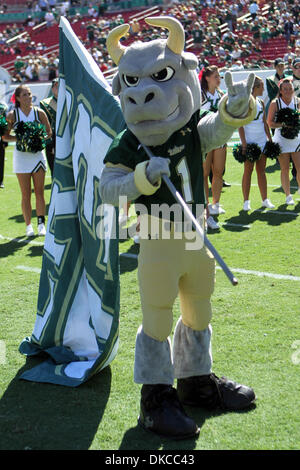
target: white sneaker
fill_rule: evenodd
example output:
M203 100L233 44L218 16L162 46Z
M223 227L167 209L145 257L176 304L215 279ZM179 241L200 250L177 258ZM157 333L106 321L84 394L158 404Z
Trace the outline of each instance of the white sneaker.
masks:
M268 198L266 199L262 202L262 206L267 208L271 209L275 207Z
M209 207L209 213L212 215L217 215L224 214L225 212L225 210L221 207L219 203L215 203L217 204L209 204L208 209Z
M140 243L140 239L139 235L136 234L133 238L135 244L139 244Z
M289 205L294 205L295 203L291 194L290 195L286 197L286 204Z
M246 200L245 202L244 200L243 209L245 211L249 211L251 210L250 201L251 200Z
M46 234L46 229L44 224L42 223L40 224L38 224L38 235L41 236L45 236Z
M34 232L33 228L31 224L30 224L26 226L26 235L27 237L31 237L34 236Z
M221 229L220 228L220 227L218 223L214 220L212 216L209 216L207 219L207 225L210 229L215 230Z

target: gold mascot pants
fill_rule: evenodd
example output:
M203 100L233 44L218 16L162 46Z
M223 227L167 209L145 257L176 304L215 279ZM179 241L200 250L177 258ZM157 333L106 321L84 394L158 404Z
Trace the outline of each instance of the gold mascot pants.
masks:
M161 222L159 229L160 233L156 235L151 232L151 239L147 238L141 222L140 253L138 259L138 274L143 320L143 329L147 335L159 341L165 341L172 331L173 323L173 306L176 298L179 294L182 321L185 325L195 330L201 331L208 327L212 314L211 304L210 300L214 289L215 277L215 260L205 246L200 249L186 249L192 246L190 241L191 231L188 235L182 234L181 239L176 239L173 228L169 231L168 239L163 239L161 232ZM194 231L193 236L197 236Z

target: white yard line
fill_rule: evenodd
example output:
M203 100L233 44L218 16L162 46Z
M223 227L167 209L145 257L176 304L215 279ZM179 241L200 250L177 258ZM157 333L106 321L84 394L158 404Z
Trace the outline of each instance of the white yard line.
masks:
M32 272L40 274L41 270L40 268L29 267L29 266L18 265L17 267L16 265L16 269L25 271L30 272Z
M238 268L229 268L231 269L233 273L237 273L249 275L254 275L260 277L267 277L275 279L286 280L296 281L300 281L300 277L296 276L288 275L284 275L273 273L263 272ZM218 266L215 268L221 270L222 268Z
M230 268L233 273L237 273L241 274L258 276L259 277L268 277L274 279L294 281L300 281L300 277L291 275L285 275L260 271L251 270L247 270L242 268ZM41 270L40 268L36 268L22 265L17 265L16 269L40 274ZM138 259L138 254L126 253L121 253L120 256L127 258L134 259ZM0 238L4 239L8 239L8 237L2 237L0 234ZM216 269L220 270L222 268L216 265ZM9 239L12 240L14 239Z
M249 275L252 275L260 277L268 277L274 279L286 280L295 281L300 281L300 277L296 276L288 275L284 275L273 273L257 271L252 270L248 270L240 268L230 268L233 273L237 273ZM135 254L125 253L121 253L120 256L121 256L133 259L137 259L137 255ZM216 269L221 270L222 268L216 265Z
M241 186L241 183L237 182L230 182L231 186ZM275 185L277 184L268 184L268 187L271 187L280 188L280 185L279 184ZM290 188L293 189L297 190L298 188L298 186L295 186L291 185ZM256 183L251 183L251 187L252 186L258 187L258 184Z
M6 240L11 241L22 244L32 244L38 246L43 246L44 244L44 242L38 242L33 239L32 241L30 238L17 238L19 237L14 238L3 236L0 233L0 240Z

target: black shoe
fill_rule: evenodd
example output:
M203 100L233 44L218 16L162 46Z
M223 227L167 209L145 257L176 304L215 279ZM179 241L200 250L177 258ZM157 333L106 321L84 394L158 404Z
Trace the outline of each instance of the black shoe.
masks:
M224 180L223 181L223 187L231 187L231 184L227 182Z
M3 189L4 188L4 184L2 183L0 183L0 188Z
M178 397L183 404L202 407L211 410L218 408L225 410L232 411L241 410L249 407L254 401L256 397L252 388L239 384L224 377L219 378L214 374L191 377L184 379L178 379L177 386Z
M176 390L169 385L157 384L159 385L143 385L141 393L141 407L138 422L143 428L157 434L161 437L177 440L194 437L199 435L200 429L195 422L191 418L187 416L178 398Z

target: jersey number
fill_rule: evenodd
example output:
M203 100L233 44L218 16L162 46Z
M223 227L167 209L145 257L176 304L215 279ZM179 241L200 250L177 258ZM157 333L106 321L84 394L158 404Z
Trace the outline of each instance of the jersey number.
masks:
M188 202L193 202L193 197L191 183L189 170L187 164L186 159L184 156L178 164L177 163L176 170L179 175L180 175L181 179L183 195L185 202L190 203Z

